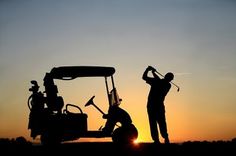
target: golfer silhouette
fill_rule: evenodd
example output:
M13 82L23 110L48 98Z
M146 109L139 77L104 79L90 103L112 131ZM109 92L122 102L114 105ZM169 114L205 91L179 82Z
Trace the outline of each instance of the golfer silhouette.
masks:
M144 72L142 78L144 80L151 86L148 97L147 105L147 109L149 121L151 136L154 142L155 143L159 144L160 143L158 131L158 127L159 127L161 135L164 139L164 143L168 144L170 143L168 135L167 128L165 113L165 107L164 103L165 97L169 91L171 87L170 81L171 82L172 81L174 77L173 73L169 72L165 75L163 79L160 78L156 73L156 69L150 66L148 66ZM153 77L148 77L149 70L150 72L151 70Z

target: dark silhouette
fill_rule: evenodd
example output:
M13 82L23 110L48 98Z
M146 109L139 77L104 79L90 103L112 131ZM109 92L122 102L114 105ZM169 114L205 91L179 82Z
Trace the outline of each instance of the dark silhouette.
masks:
M31 137L35 139L37 135L42 129L42 125L44 121L43 122L42 114L43 114L45 110L44 106L45 100L42 92L39 91L39 87L37 81L32 80L31 83L33 86L28 90L32 92L32 93L28 99L28 106L30 110L29 121L28 125L28 129L31 129Z
M121 100L118 95L115 86L113 75L115 73L115 69L112 67L88 66L64 66L62 67L56 67L46 74L44 78L44 84L45 90L42 94L39 90L38 91L39 87L36 81L30 81L34 85L28 90L32 92L28 100L28 106L30 110L29 124L28 128L31 129L31 136L34 140L38 136L40 136L41 142L43 144L59 144L64 141L69 141L76 140L82 137L94 137L98 138L103 137L112 137L113 142L120 143L130 143L134 141L138 136L138 132L136 128L132 123L131 118L127 112L119 107ZM87 119L88 115L84 113L80 107L76 105L72 104L66 104L63 111L64 101L62 97L58 95L58 89L54 82L54 79L65 80L72 80L79 77L104 77L105 79L106 90L108 99L109 107L108 113L106 114L97 106L94 104L93 100L95 96L89 99L85 106L93 105L97 109L103 114L103 118L107 120L104 128L97 131L92 131L88 130ZM72 112L68 110L68 107L73 107L79 111L77 112ZM118 122L122 125L115 128ZM109 83L111 87L108 86L108 80L110 80Z
M221 140L217 141L190 141L179 143L172 143L167 146L165 144L157 146L150 143L140 143L137 145L118 145L111 142L77 142L69 143L66 142L57 146L44 146L33 143L21 138L15 138L11 139L7 138L0 138L0 149L3 154L7 153L7 155L40 155L38 154L45 155L72 155L76 154L85 155L93 155L97 153L101 154L104 156L141 156L158 155L162 156L167 155L177 155L185 156L194 155L198 156L215 155L221 155L225 156L232 155L232 156L236 154L236 145L235 141L231 140L225 141Z
M120 104L122 100L119 97L115 88L113 89L112 89L108 96L109 98L109 107L107 115L106 113L105 113L93 102L94 96L85 104L85 106L89 106L90 105L94 106L97 110L103 114L102 118L107 120L104 127L102 128L101 126L101 133L98 133L98 136L112 136L113 143L114 142L120 144L128 144L133 142L138 136L138 132L136 128L132 123L132 120L129 114L123 109L119 107ZM114 130L115 126L119 127ZM122 124L121 125L121 126L117 124L118 123Z
M168 135L167 128L165 113L165 107L164 103L165 97L169 91L171 87L170 81L171 82L172 81L174 77L173 73L170 73L170 72L165 75L163 79L162 79L155 73L156 69L150 66L148 66L144 72L142 78L151 86L150 91L148 96L147 109L149 120L150 129L152 140L153 138L154 143L160 143L159 139L158 128L159 127L161 135L164 139L165 143L167 144L169 143L169 139ZM148 72L151 71L153 76L154 77L148 77Z

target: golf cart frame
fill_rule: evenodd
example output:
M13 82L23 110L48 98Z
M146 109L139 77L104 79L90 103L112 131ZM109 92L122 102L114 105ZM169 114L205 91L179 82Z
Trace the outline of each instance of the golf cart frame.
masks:
M80 138L94 138L111 137L113 142L118 143L130 143L137 139L138 135L138 132L136 128L133 124L130 115L123 109L119 107L121 100L118 96L114 81L115 68L111 67L97 66L63 66L61 67L54 67L48 74L47 72L44 78L44 84L45 90L43 93L39 91L39 87L37 81L33 80L31 81L32 87L28 90L33 93L28 97L28 106L30 110L28 127L31 131L31 136L34 140L39 135L42 144L57 144L66 141L76 140ZM98 111L102 113L102 118L106 120L104 128L94 131L88 130L87 120L88 116L79 106L72 104L64 104L64 101L62 97L57 95L58 91L57 87L54 82L55 79L64 80L72 80L81 77L104 77L105 81L107 98L108 98L109 108L107 113L105 113L95 104L93 100L96 96L92 96L85 105L85 107L90 106L94 106ZM78 109L77 113L69 111L69 106ZM111 81L111 89L109 88L108 81ZM116 129L117 123L120 123Z

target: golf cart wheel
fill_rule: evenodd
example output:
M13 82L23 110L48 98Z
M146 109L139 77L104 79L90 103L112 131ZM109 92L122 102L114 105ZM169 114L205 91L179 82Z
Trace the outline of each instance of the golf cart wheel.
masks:
M127 126L123 126L116 129L114 131L112 134L112 139L114 143L121 144L131 144L136 140L138 136L138 132L136 128L132 123L131 125Z

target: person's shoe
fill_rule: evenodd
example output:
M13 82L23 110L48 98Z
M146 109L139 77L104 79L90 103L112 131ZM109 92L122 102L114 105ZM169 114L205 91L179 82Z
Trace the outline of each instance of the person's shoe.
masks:
M166 143L164 144L170 144L169 138L165 138L164 142Z
M161 144L159 140L154 140L154 142L153 143L157 145L160 145Z

